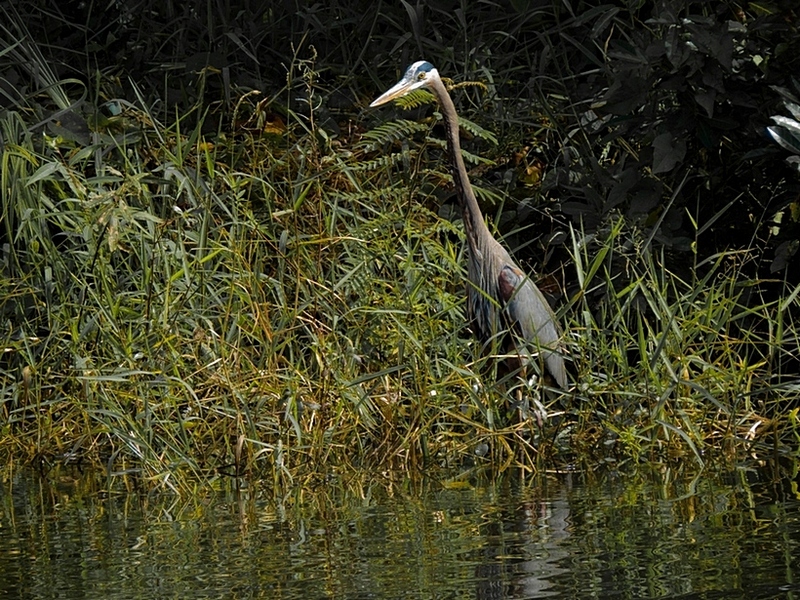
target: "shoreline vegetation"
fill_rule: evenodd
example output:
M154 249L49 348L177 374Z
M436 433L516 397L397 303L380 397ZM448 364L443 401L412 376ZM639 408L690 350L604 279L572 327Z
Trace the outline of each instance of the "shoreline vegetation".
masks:
M800 362L797 178L785 151L758 133L792 93L765 64L755 76L752 57L781 36L780 16L746 12L740 20L684 2L684 39L729 41L735 60L712 44L680 59L719 75L717 99L692 99L696 130L691 128L682 89L694 89L696 71L665 55L648 66L655 74L647 85L619 72L608 49L609 81L596 96L544 80L562 66L544 60L524 27L506 30L538 51L527 66L544 78L528 85L522 63L485 57L479 70L450 57L438 70L451 77L462 120L463 154L490 225L551 297L568 337L570 392L556 393L535 380L522 394L544 419L523 414L509 401L519 383L475 342L466 321L464 236L453 202L439 115L429 94L416 92L390 111L366 111L367 102L404 67L389 52L401 34L387 32L368 63L347 54L344 23L319 30L313 13L249 15L257 23L274 19L272 47L287 51L270 71L252 55L254 41L223 27L221 15L172 15L160 30L154 3L135 24L120 18L95 35L96 14L54 16L26 3L3 11L9 23L3 30L2 190L0 288L1 336L0 455L7 464L89 464L181 493L222 477L263 479L282 489L329 470L518 469L531 473L563 469L628 468L681 461L697 465L797 457ZM643 25L646 14L606 7L606 16L642 47L671 36L676 23ZM520 18L533 32L545 22L572 33L591 26L558 3ZM186 20L209 27L206 52L225 45L230 63L219 67L210 55L191 67L195 41L174 32ZM617 106L622 81L645 86L645 109ZM567 63L577 81L597 77L576 57L603 56L603 49L592 44ZM684 78L674 94L653 98L667 75ZM374 22L406 21L405 10L384 7ZM72 25L84 36L57 46L51 40ZM481 51L500 41L475 30L469 34ZM417 41L434 61L434 41L418 35ZM350 22L368 44L367 21ZM148 31L164 43L156 48L143 42ZM750 106L738 129L729 120ZM331 13L357 17L335 4ZM370 70L354 76L347 64ZM755 97L772 93L772 105Z

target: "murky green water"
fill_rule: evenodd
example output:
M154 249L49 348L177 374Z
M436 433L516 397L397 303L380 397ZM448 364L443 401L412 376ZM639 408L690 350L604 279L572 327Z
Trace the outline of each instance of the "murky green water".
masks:
M43 477L19 473L6 477L0 488L0 597L19 598L586 598L800 598L800 504L794 484L766 472L735 472L723 478L706 475L699 479L637 478L604 477L589 483L580 475L551 477L535 482L476 485L465 489L447 489L438 481L380 481L369 484L335 482L277 501L265 490L190 500L105 492L98 481L52 472Z

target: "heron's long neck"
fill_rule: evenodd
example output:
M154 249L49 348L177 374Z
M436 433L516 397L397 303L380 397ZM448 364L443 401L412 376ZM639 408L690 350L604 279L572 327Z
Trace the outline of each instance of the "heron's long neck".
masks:
M484 220L468 177L467 171L461 154L458 119L455 107L442 81L437 76L434 81L433 88L441 106L446 132L447 144L451 159L451 169L458 199L463 213L466 235L470 248L473 253L481 251L474 246L486 237L491 237Z

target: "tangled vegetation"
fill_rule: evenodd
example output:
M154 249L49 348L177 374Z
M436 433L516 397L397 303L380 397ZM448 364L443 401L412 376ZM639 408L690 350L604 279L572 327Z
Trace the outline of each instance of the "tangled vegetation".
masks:
M478 4L471 14L420 4L370 7L365 14L335 3L284 13L275 6L220 13L209 5L178 14L154 2L133 14L121 5L105 9L20 3L4 10L2 147L0 431L0 454L16 463L88 462L176 490L230 475L265 478L281 488L332 469L515 466L532 469L687 460L697 462L798 454L800 307L798 176L784 150L763 133L793 89L798 40L791 3L621 2L610 4L552 1L508 4L502 17ZM465 317L463 235L453 202L437 108L423 92L395 111L367 111L364 106L420 55L452 77L472 180L491 224L517 257L539 274L569 335L573 389L560 395L534 381L525 392L539 416L520 415L508 399L517 379L501 373L470 335Z

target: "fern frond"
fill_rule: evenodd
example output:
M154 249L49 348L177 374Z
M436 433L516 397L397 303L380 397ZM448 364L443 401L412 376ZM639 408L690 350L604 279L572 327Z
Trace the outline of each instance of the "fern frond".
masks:
M493 166L495 165L494 161L487 159L475 154L473 154L463 149L461 149L462 156L465 162L475 165L481 164L479 165ZM430 144L439 147L443 150L446 150L447 145L446 141L436 138L429 137L425 139Z
M491 132L481 127L475 123L459 115L458 120L460 128L481 139L489 142L495 146L498 142L496 136Z
M490 91L488 87L485 83L478 81L467 81L462 83L448 85L448 91L452 91L458 89L468 87L479 87L482 91L486 92Z
M392 167L403 161L409 161L412 156L412 152L408 151L402 151L404 152L393 153L371 160L359 162L351 166L351 169L355 171L376 171L384 169L388 167Z
M371 152L379 149L394 142L409 138L420 132L427 132L429 128L426 124L415 121L402 119L398 119L383 124L363 134L363 142L359 145L360 149L366 152Z
M471 181L471 184L476 196L479 200L491 205L495 205L500 203L504 200L495 189L482 187L477 185ZM427 179L431 179L435 178L449 185L453 184L452 174L436 170L429 170L427 169L423 171L423 176Z
M338 200L342 200L350 205L361 205L381 215L380 204L395 201L403 201L409 196L409 189L407 185L401 184L393 184L385 187L379 187L369 190L361 190L357 192L337 191L332 195Z
M494 205L501 203L503 200L498 192L493 189L481 187L473 184L472 186L477 198L489 204Z
M462 156L466 162L477 165L495 166L495 162L491 160L469 152L462 149L461 152Z
M400 98L395 101L400 107L407 110L430 104L435 103L436 99L432 93L423 89L417 89Z

